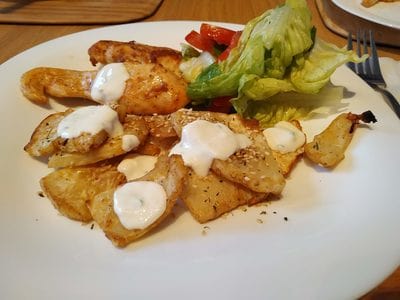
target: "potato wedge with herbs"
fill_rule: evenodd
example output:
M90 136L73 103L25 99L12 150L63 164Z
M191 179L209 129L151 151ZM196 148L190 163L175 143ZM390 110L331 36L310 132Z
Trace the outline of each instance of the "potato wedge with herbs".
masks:
M360 121L367 123L376 122L376 119L372 112L367 111L359 115L351 113L344 113L335 118L324 131L314 137L313 141L305 145L305 153L308 158L315 163L327 168L336 166L345 156L345 152L353 137L356 128Z
M167 203L166 210L158 219L145 229L133 229L129 230L122 225L118 217L113 210L113 197L115 189L111 189L99 194L90 201L88 206L93 218L99 225L105 233L106 237L110 239L113 244L118 247L124 247L141 237L160 224L171 212L184 187L186 176L186 170L180 157L176 156L169 157L165 156L160 156L154 169L149 173L143 177L134 181L153 181L160 184L166 192L167 196Z
M92 216L87 206L87 202L91 200L95 195L118 186L126 181L125 176L118 172L115 165L105 165L103 166L91 166L72 168L67 168L54 171L41 179L40 184L44 193L51 201L55 207L61 214L71 219L84 222L88 222L92 220Z
M127 153L127 151L123 149L122 144L123 136L117 136L119 137L110 138L99 147L92 150L86 153L75 153L57 152L49 158L48 166L54 168L71 167L91 164L108 159ZM145 121L141 118L131 117L127 115L123 124L124 134L125 135L133 134L139 139L141 145L147 139L148 131Z
M285 180L271 151L259 127L253 123L243 119L237 115L230 115L219 113L196 111L182 109L173 113L171 119L176 132L180 136L183 127L188 124L196 120L204 120L216 123L217 122L224 124L236 133L244 134L253 142L250 146L240 150L233 154L226 160L215 159L212 164L211 169L220 176L237 183L257 193L267 193L280 194L285 184Z
M198 176L195 172L189 169L187 183L181 196L182 199L192 215L198 222L203 223L214 219L242 205L250 205L255 204L264 200L267 198L267 194L256 193L238 184L225 179L211 172L205 177Z

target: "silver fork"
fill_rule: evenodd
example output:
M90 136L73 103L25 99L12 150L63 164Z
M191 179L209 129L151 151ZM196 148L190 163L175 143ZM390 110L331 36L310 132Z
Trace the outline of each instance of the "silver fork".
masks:
M378 56L376 47L375 42L373 36L373 32L369 29L369 35L370 53L368 58L364 62L360 63L355 63L351 62L347 63L348 67L353 71L365 81L373 88L386 96L398 118L400 118L400 104L396 99L386 88L386 84L382 75L380 68ZM367 36L367 32L358 30L356 35L357 53L360 56L364 54L368 54ZM353 34L349 33L348 37L348 41L347 50L353 50L352 35Z

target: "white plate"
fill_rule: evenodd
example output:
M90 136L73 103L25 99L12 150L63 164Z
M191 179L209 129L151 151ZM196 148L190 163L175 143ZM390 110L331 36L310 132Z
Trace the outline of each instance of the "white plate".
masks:
M367 20L386 26L397 29L400 29L400 2L389 3L381 2L371 7L367 8L361 5L361 0L332 0L332 2L344 10L352 14Z
M89 224L84 226L59 215L48 200L38 196L40 177L50 172L44 162L33 159L22 151L34 128L44 117L55 110L66 109L60 104L53 104L51 109L37 106L24 99L19 90L19 79L22 73L35 66L47 66L83 69L91 68L86 52L90 45L100 39L131 40L178 48L186 33L199 27L199 22L155 22L108 27L66 36L40 45L20 54L0 66L1 114L1 148L0 189L2 193L0 212L0 266L0 293L3 299L115 299L119 298L152 299L162 298L195 299L343 299L356 298L371 289L392 272L400 263L400 203L398 193L399 147L400 123L382 98L345 67L339 68L333 77L335 84L347 86L346 100L351 111L360 112L371 108L380 122L370 127L363 126L357 131L346 158L338 167L331 171L315 168L302 161L291 174L281 200L265 206L253 207L246 211L237 210L227 217L209 223L206 236L202 234L203 226L195 222L184 208L177 212L177 216L156 232L124 249L115 249L96 225L92 231ZM304 128L311 136L332 121L332 117L304 122Z

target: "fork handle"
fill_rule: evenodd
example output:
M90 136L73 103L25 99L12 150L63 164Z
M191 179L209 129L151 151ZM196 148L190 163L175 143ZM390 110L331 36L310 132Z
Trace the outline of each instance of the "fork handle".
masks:
M373 87L383 93L389 101L392 107L392 108L400 120L400 105L396 98L392 95L392 93L388 91L388 90L377 85L373 85Z

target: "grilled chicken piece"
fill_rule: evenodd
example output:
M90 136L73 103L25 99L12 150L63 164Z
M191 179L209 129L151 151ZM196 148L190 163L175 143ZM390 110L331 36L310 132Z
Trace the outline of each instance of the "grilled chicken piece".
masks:
M78 98L91 99L90 92L91 82L96 78L97 71L78 71L55 68L39 67L30 70L22 75L21 80L21 90L25 97L26 97L33 102L39 104L44 104L48 103L48 95L61 98Z
M183 78L168 70L160 64L152 63L125 62L124 64L130 76L126 82L126 86L122 97L118 100L118 104L124 107L127 114L148 115L155 114L167 114L175 111L185 106L189 101L186 94L186 90L187 84ZM21 82L21 89L24 95L30 100L35 103L44 104L48 103L48 95L55 97L66 98L82 98L92 100L90 93L91 89L91 84L96 76L97 71L83 71L69 70L54 68L35 68L22 75Z
M127 42L112 41L106 40L101 40L91 46L88 51L92 64L95 65L99 63L105 64L117 62L134 62L146 64L151 63L157 63L162 65L163 67L179 76L181 76L179 69L179 65L181 61L182 57L180 52L170 48L153 46L137 43L135 41Z

